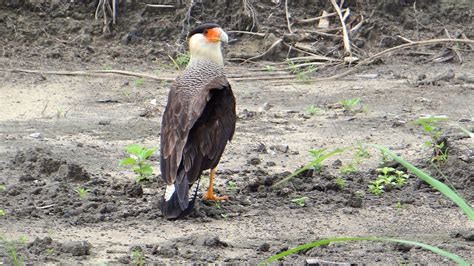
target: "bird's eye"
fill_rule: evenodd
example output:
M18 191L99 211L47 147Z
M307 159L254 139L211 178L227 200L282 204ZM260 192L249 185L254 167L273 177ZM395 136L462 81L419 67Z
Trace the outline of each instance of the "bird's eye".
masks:
M203 32L204 36L205 35L208 33L208 29L205 29Z

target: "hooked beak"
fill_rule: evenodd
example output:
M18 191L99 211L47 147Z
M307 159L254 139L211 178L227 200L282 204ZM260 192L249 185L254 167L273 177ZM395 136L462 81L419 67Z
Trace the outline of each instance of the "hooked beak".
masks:
M228 36L226 32L222 30L221 31L219 38L221 42L229 43L228 42Z

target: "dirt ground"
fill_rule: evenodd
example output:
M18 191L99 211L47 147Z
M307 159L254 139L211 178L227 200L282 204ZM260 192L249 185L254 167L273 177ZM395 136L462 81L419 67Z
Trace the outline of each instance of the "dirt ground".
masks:
M178 221L168 221L162 217L157 205L164 186L159 175L150 182L136 185L130 170L117 163L127 155L123 147L133 143L158 148L161 117L166 101L169 83L118 75L100 75L94 76L34 74L0 71L0 184L6 188L0 194L0 208L6 212L0 219L0 262L12 264L12 247L25 262L56 264L129 264L174 262L225 263L256 263L277 253L304 243L330 237L369 236L385 236L423 242L457 254L468 261L474 261L474 224L448 199L411 174L405 186L375 196L368 192L367 185L378 177L377 168L387 165L406 171L394 162L384 162L374 149L350 174L340 170L354 161L354 151L348 151L325 160L321 171L307 171L277 189L270 186L312 160L309 149L335 149L365 143L382 144L452 187L471 205L474 201L474 141L461 133L457 124L473 132L474 67L472 50L461 47L462 65L456 57L449 62L436 63L428 60L444 49L442 45L432 47L400 51L347 77L332 81L304 83L297 79L280 82L274 80L230 81L237 99L238 122L235 137L227 147L219 166L216 191L232 198L218 205L200 201L190 216ZM133 12L126 16L136 18L129 29L122 24L108 36L102 34L100 22L91 23L90 6L78 10L56 8L48 16L43 9L0 9L0 22L7 37L0 41L3 51L0 61L1 69L59 70L118 69L169 77L179 74L167 58L166 50L176 56L180 49L170 50L175 43L146 37L135 40L132 33L154 36L152 24L170 17L144 12ZM345 263L398 264L402 263L449 264L448 260L422 249L383 243L360 242L328 245L289 256L283 261L300 264L310 258ZM225 46L229 77L276 74L261 69L275 63L283 52L273 54L270 62L240 65L232 59L251 57L273 43L273 38L262 40L244 36ZM411 23L416 20L406 10L404 23L392 26L389 17L379 17L379 28L359 37L366 45L364 51L379 51L388 45L383 39L401 32L414 39L419 32L426 38L440 37L440 31L427 26L436 16L435 12L418 14L424 28L417 32ZM429 164L433 152L423 144L430 138L413 120L425 115L446 115L450 121L440 123L449 144L449 159L440 165L441 174ZM472 24L461 25L454 19L442 22L448 32L461 31L470 39L474 37ZM361 99L354 112L344 111L339 101L354 98ZM229 21L234 30L248 30L249 19L239 24L234 16ZM423 74L428 81L445 73L455 73L453 77L420 85ZM443 10L472 21L472 9L459 13L447 8ZM158 152L150 158L153 169L159 174ZM207 187L207 173L202 178L200 196ZM261 19L260 31L266 32L270 22ZM344 69L332 68L320 73L327 76ZM291 200L307 196L303 207ZM304 6L294 7L296 15L304 14ZM89 192L82 198L77 191L85 187ZM312 105L321 109L313 115L308 109ZM344 187L335 184L339 177L346 181ZM143 25L147 19L154 23Z

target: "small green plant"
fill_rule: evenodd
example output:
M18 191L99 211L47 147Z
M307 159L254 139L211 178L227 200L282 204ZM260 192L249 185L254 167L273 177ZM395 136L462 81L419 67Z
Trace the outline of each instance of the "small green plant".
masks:
M80 199L85 199L85 198L87 195L89 191L89 189L85 188L81 188L83 187L79 188L75 189L75 190L78 194Z
M269 65L265 65L264 70L270 72L272 72L276 70L276 67Z
M290 175L281 180L273 185L272 187L276 187L284 183L289 181L289 180L307 170L312 168L316 171L320 171L322 168L322 162L328 158L336 154L341 153L350 148L339 148L334 150L328 153L326 148L322 148L324 149L314 149L309 151L309 152L313 157L314 159L309 163L304 166Z
M122 159L119 164L123 166L131 166L132 170L138 175L134 178L137 182L148 181L150 180L153 174L153 170L148 162L147 164L147 159L153 154L156 148L147 148L136 144L132 144L126 147L126 152L130 153L130 157Z
M371 156L369 152L368 151L368 147L364 145L361 141L358 141L358 142L354 156L354 163L356 164L360 164L361 160L365 158L370 158Z
M291 202L295 203L296 205L300 207L304 207L306 204L306 200L310 199L309 198L305 196L304 197L296 198L291 200Z
M237 188L237 183L235 181L229 180L227 184L228 191L229 190L236 190Z
M401 200L397 201L396 205L395 203L395 207L397 210L401 210L402 208L402 203L399 201Z
M54 248L50 248L46 249L45 254L46 252L46 256L50 256L54 254Z
M103 65L102 69L105 70L112 70L113 69L111 65L105 64L107 65Z
M299 81L305 82L309 80L310 78L309 74L313 72L317 71L317 67L315 65L305 64L296 64L292 61L288 61L288 65L290 72L291 72L296 75L296 79Z
M355 112L354 107L358 104L360 103L360 98L355 98L353 99L342 100L337 103L341 104L345 112L346 111L351 113Z
M185 67L189 62L190 61L190 57L189 53L181 53L177 55L176 59L168 55L168 56L171 60L173 64L176 68L177 70L181 70L181 68Z
M25 245L27 244L27 237L23 235L19 237L19 240L20 244Z
M65 118L66 116L66 114L64 108L60 107L59 107L56 112L56 117L59 119Z
M351 163L346 165L345 165L341 167L339 171L340 171L341 174L346 175L348 174L357 172L357 169L353 163Z
M338 189L344 189L347 185L347 184L346 180L340 177L337 177L335 180L336 185L340 188Z
M371 181L368 186L369 192L377 196L381 195L383 193L390 187L399 187L403 186L406 182L406 180L409 176L402 171L395 169L391 167L384 167L379 169L378 167L377 172L381 173L375 181Z
M145 81L144 78L138 78L133 81L135 87L139 87L143 86Z
M426 133L430 136L430 140L426 141L424 145L434 150L434 155L431 159L432 162L445 162L448 158L448 148L446 145L445 141L441 139L443 132L439 124L439 122L448 120L448 117L444 116L430 116L426 117L421 117L415 120L414 122L422 127L425 133Z
M143 255L141 250L139 249L133 249L131 252L132 263L135 265L140 266L145 265L145 260L144 255Z
M323 110L313 105L310 105L306 110L307 113L311 116L313 116L321 112Z

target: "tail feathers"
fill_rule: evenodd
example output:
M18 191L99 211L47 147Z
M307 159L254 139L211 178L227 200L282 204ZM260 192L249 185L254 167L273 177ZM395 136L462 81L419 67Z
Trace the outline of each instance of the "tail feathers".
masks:
M184 217L190 214L194 208L195 201L197 197L197 195L199 184L199 179L197 185L191 201L187 202L187 204L180 203L177 191L172 190L171 192L167 187L165 195L161 198L159 206L163 216L170 220L173 220ZM170 197L168 193L172 193Z

